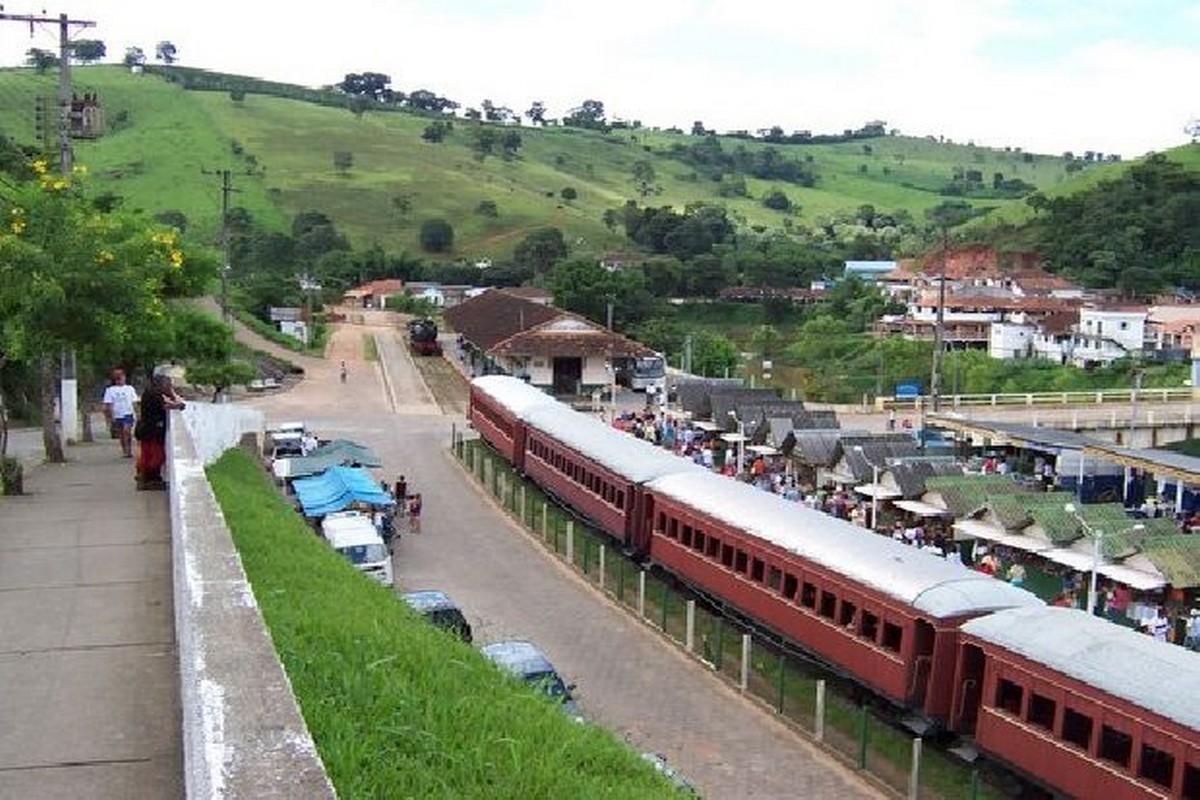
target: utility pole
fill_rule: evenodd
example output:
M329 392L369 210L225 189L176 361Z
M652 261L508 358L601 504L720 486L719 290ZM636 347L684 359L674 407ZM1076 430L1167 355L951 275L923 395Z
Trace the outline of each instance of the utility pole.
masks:
M223 256L223 261L221 273L221 286L220 303L223 322L227 323L231 321L228 296L228 283L231 270L231 236L229 226L230 195L238 190L233 187L231 170L226 169L215 171L203 170L204 174L220 174L222 183L221 222L221 237Z
M944 309L946 288L948 240L947 229L943 223L942 230L942 246L938 292L938 296L934 332L934 343L930 387L930 396L932 411L938 413L940 405L940 387L944 340Z
M36 24L57 24L59 34L58 141L60 174L69 177L73 170L73 150L71 136L71 116L73 96L70 67L70 35L71 25L83 28L95 26L95 21L73 20L61 13L58 17L0 13L0 20L27 23L32 37ZM52 435L52 428L44 428L43 436L47 460L51 462L65 462L62 438L73 443L79 428L78 393L75 351L64 351L60 358L62 365L59 386L59 413L62 436ZM53 361L47 354L42 362L43 390L53 395ZM49 412L53 420L53 398L43 399L43 413ZM90 425L85 427L85 433L90 437Z

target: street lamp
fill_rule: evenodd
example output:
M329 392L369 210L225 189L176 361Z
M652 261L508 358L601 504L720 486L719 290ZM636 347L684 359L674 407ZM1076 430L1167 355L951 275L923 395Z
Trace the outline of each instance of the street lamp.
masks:
M875 464L871 462L872 474L871 511L871 528L874 532L878 530L878 507L879 475L879 467ZM862 445L855 445L854 449L866 458Z
M740 477L744 468L744 449L745 445L744 422L738 416L735 410L731 410L727 413L738 424L737 459L737 473Z
M1087 611L1089 615L1094 614L1097 600L1097 583L1098 569L1101 562L1103 531L1088 524L1080 514L1074 503L1068 503L1064 505L1064 510L1073 517L1092 537L1093 542L1092 561L1087 604Z

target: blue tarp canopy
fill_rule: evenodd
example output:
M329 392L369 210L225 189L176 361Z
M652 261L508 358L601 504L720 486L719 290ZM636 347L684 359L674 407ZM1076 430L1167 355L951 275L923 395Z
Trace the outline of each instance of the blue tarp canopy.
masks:
M319 517L345 509L355 502L381 506L394 505L394 500L381 489L379 485L365 469L345 466L333 466L323 473L314 477L297 480L292 485L305 517Z

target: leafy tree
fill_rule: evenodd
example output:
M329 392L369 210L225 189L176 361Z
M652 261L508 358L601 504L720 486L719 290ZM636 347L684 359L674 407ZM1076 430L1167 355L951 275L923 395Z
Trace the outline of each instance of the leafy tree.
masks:
M541 101L534 101L524 115L535 125L545 125L546 105Z
M792 206L791 201L784 192L777 190L772 190L763 197L762 203L764 206L773 210L784 211L789 211Z
M240 103L244 101L246 94L245 90L241 88L235 88L230 90L230 98L233 102Z
M561 230L553 227L548 227L534 230L515 246L513 257L517 263L532 268L536 274L547 274L555 264L565 258L568 253L567 245Z
M655 183L656 177L655 171L651 161L642 159L635 161L632 166L632 174L635 186L639 194L644 197L657 192L657 187Z
M34 163L35 180L10 181L1 204L7 225L0 234L0 349L8 359L42 364L43 440L48 461L63 461L62 442L54 426L54 359L65 350L77 349L85 360L104 347L105 354L120 351L139 341L153 343L166 315L165 297L197 293L216 275L214 259L190 256L184 252L177 233L148 226L143 218L99 211L85 193L80 178L51 175L44 161Z
M559 192L562 199L568 202L575 200L578 196L577 190L569 186L564 188Z
M452 130L452 124L448 121L436 120L426 126L422 134L422 139L434 143L441 143Z
M145 64L147 60L147 56L141 47L131 46L126 49L123 61L124 66L129 67L140 66Z
M605 121L605 111L603 102L597 100L587 99L579 106L570 110L562 119L562 123L567 126L599 130L607 130L607 125Z
M733 372L738 362L738 352L735 342L722 334L708 330L701 330L692 337L692 370L703 376L720 377Z
M443 253L452 249L454 238L454 232L450 223L443 219L435 218L424 221L421 225L419 235L419 243L424 251L432 253Z
M399 216L404 217L408 215L412 209L412 195L404 194L392 196L391 203L393 208Z
M212 402L218 402L225 390L231 386L250 383L258 374L254 366L244 360L229 360L227 361L206 361L187 365L186 370L187 379L191 384L199 386L209 386L213 388Z
M176 210L167 210L154 215L155 221L161 224L172 228L182 234L187 231L188 220L186 216L182 211Z
M476 207L476 213L483 217L492 218L498 217L498 208L495 200L480 200Z
M510 160L516 157L521 147L522 143L521 137L518 131L514 130L507 130L501 136L499 141L502 151L502 155L505 160Z
M419 89L409 94L406 100L407 106L415 111L437 113L443 113L460 108L459 104L447 98L442 97L427 89Z
M693 122L691 129L691 135L696 136L704 136L709 133L705 128L703 122L699 120Z
M99 40L81 39L71 43L69 47L71 58L84 64L93 63L102 60L106 54L106 46L104 42Z
M161 61L165 64L170 65L174 64L178 59L176 46L172 42L164 40L157 43L155 51L156 53L156 59Z
M394 93L390 87L391 79L387 74L373 72L366 72L362 73L348 73L341 82L336 86L347 95L366 98L379 102L391 102L394 98Z
M333 153L333 162L335 169L343 173L347 172L352 168L354 161L353 152L340 150Z
M26 64L34 68L38 74L44 74L52 68L57 67L59 62L58 56L54 53L47 50L36 48L30 48L26 53Z

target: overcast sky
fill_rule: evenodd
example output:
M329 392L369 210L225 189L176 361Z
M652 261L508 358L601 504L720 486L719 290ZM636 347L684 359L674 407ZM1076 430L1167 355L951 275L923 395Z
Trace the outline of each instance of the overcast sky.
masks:
M878 118L902 132L1049 153L1092 150L1131 157L1188 142L1184 126L1200 114L1200 3L1169 0L604 0L350 0L314 5L266 0L65 0L59 7L6 0L5 14L47 13L96 22L95 28L74 29L73 37L104 40L110 60L119 61L129 45L141 46L152 59L157 41L173 42L181 64L313 86L337 83L349 72L380 72L391 76L393 89L406 92L423 87L475 108L485 98L519 112L541 99L554 117L590 98L603 101L608 117L689 129L694 119L717 131L771 127L836 133ZM18 65L30 47L57 50L55 27L0 24L0 63Z

